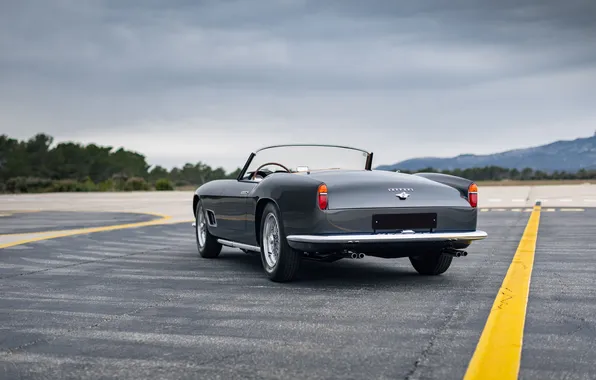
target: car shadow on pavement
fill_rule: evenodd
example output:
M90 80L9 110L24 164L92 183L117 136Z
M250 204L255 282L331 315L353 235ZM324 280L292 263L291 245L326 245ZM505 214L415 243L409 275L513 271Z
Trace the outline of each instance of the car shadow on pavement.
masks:
M280 286L293 287L316 286L343 287L347 288L358 287L392 287L415 286L420 289L426 286L430 289L436 290L438 286L451 287L460 282L456 265L451 266L452 274L448 271L444 274L437 276L424 276L417 273L410 265L408 258L389 259L365 258L363 259L343 259L332 263L316 262L307 260L303 261L297 278L290 282L280 283ZM249 272L253 274L262 273L263 279L267 278L258 255L251 255L243 253L224 252L215 260L230 261L230 269L237 270L239 274Z

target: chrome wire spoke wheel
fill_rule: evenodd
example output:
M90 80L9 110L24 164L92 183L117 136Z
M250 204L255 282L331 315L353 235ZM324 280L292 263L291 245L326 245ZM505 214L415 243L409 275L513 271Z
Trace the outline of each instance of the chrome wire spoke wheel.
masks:
M292 280L297 275L302 257L302 253L292 248L286 241L286 234L280 212L276 205L272 202L268 202L264 207L261 220L260 244L261 250L261 260L263 268L271 280L278 282L284 282Z
M280 238L279 227L278 222L276 217L272 212L266 216L265 224L263 234L263 242L264 254L267 265L271 268L275 267L279 259L280 249Z
M200 207L198 213L197 233L198 237L199 246L202 248L205 246L207 233L205 219L203 209L204 208Z

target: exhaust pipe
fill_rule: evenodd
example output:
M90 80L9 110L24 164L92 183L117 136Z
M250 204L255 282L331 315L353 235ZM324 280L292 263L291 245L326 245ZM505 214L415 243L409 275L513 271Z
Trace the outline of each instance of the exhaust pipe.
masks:
M361 259L365 257L365 254L361 253L358 253L352 252L350 255L351 258L354 259Z
M467 256L468 253L466 251L453 249L454 248L446 248L448 249L443 250L443 254L449 255L453 257L456 257Z

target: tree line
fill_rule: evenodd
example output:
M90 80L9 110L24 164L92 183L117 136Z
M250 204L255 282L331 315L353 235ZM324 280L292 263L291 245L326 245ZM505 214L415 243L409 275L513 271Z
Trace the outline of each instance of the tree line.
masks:
M14 193L60 191L96 191L171 190L175 188L192 185L196 186L215 179L236 178L241 168L229 173L222 168L214 168L202 162L188 163L180 168L176 167L170 170L158 165L152 167L148 164L144 155L121 148L115 149L109 146L101 146L94 144L85 145L73 142L62 142L52 146L55 140L50 135L40 133L23 142L5 135L0 135L0 191Z
M188 163L180 168L176 167L170 170L158 165L152 167L148 164L144 155L121 148L115 150L111 147L92 144L85 145L73 142L62 142L53 146L54 140L51 136L41 133L21 142L6 135L0 135L0 192L17 193L63 191L121 191L144 190L170 190L186 186L198 186L212 180L237 177L240 167L228 174L222 167L214 168L200 161L194 164ZM522 170L493 166L478 168L446 170L439 171L429 167L416 172L440 172L468 178L476 181L529 180L596 179L596 171L583 169L573 173L556 171L552 173L527 168ZM415 173L411 171L400 171L407 173Z
M476 181L498 181L511 180L515 181L538 180L596 180L596 170L581 169L575 172L558 171L548 172L540 170L535 170L531 168L525 168L521 170L514 168L505 168L497 166L487 166L485 167L479 167L463 169L445 170L437 170L430 167L415 171L398 170L403 173L430 172L442 173L467 178Z

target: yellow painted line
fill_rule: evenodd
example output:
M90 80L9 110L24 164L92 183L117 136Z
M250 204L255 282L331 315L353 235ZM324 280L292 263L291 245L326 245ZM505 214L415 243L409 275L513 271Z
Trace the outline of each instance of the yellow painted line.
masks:
M118 213L144 215L151 215L161 219L166 218L170 218L170 216L158 213L151 212L131 211L109 211L87 210L45 210L51 212L62 212L85 213L89 212L98 213ZM27 235L38 234L45 234L49 233L58 232L81 230L82 229L69 229L67 230L58 230L38 231L24 232L20 233L4 234L0 234L0 238L7 236L10 237ZM99 228L103 226L94 227L94 228ZM0 243L0 249L2 246Z
M39 241L69 236L98 232L102 232L123 229L135 228L140 227L164 224L173 217L167 215L152 213L147 213L153 215L160 216L160 218L149 221L105 226L86 228L65 230L27 233L27 235L36 235L45 234L42 236L38 236L6 243L0 243L0 249L29 243ZM17 234L11 235L5 234L7 235L0 235L0 239L7 236L26 235L24 234Z
M491 210L484 208L479 210L482 212L487 212Z
M5 211L0 211L0 217L4 217L11 216L15 214L28 213L34 213L42 211L40 210L3 210Z
M486 380L493 379L506 380L518 378L523 342L523 336L526 312L540 218L541 206L536 205L533 209L514 257L498 293L475 351L463 380L481 379Z

